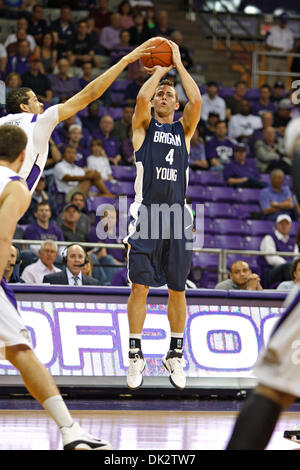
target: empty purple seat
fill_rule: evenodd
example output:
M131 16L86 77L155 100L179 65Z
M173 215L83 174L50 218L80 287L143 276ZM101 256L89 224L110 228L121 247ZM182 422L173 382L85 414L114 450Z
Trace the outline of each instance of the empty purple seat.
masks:
M238 218L243 219L251 219L253 213L261 213L261 210L258 204L234 204L234 209L236 213Z
M216 234L237 235L238 235L242 236L246 234L246 231L245 222L241 220L237 219L218 219L213 221L213 223L215 231Z
M129 197L134 197L135 195L134 184L133 182L125 181L120 181L118 182L113 184L113 193L119 195L125 195Z
M227 203L220 203L208 202L204 204L204 215L205 217L216 218L234 218L238 215L237 214L235 207L231 204Z
M247 90L244 96L244 99L251 101L259 100L260 96L260 89L256 88L251 88Z
M209 194L208 189L202 186L195 185L193 186L188 186L186 195L188 199L192 202L196 201L197 202L203 202L207 201L209 196L207 195Z
M224 184L223 173L221 172L216 172L204 171L200 173L199 174L199 184L202 184L208 186L224 186L225 182Z
M246 223L247 231L250 236L263 236L271 232L274 226L274 222L273 221L259 220L247 220Z
M126 80L117 80L112 83L111 88L112 91L115 92L125 91L127 87L131 82L132 81Z
M260 245L262 240L262 237L256 236L258 237L252 236L248 236L244 238L244 249L247 250L252 250L257 251L260 249Z
M200 185L201 183L201 172L199 171L194 171L190 169L189 170L189 175L188 184L191 185Z
M134 181L136 176L136 170L135 166L130 167L131 166L129 166L116 165L112 166L112 177L119 181Z
M208 193L209 197L208 200L215 202L233 203L237 201L238 201L238 194L236 189L235 188L225 187L209 187L208 189Z
M115 108L110 107L109 109L108 107L108 113L114 120L118 120L122 119L123 115L123 111L122 108L117 107Z
M243 188L239 188L237 189L238 193L238 200L243 203L250 204L255 203L253 204L258 204L259 202L259 197L261 189Z
M243 237L235 235L217 235L215 240L216 248L227 249L232 249L243 250L244 248L244 242Z
M216 248L216 244L215 235L209 234L204 234L204 240L203 247L206 248Z
M202 252L193 253L191 269L189 277L197 286L197 287L214 288L218 281L218 255Z
M218 95L223 98L233 95L235 91L233 87L224 86L220 88L218 92Z
M86 201L86 205L87 209L88 212L92 212L96 213L97 209L99 206L108 204L113 205L115 204L115 199L108 197L99 196L96 196L92 197L88 197Z

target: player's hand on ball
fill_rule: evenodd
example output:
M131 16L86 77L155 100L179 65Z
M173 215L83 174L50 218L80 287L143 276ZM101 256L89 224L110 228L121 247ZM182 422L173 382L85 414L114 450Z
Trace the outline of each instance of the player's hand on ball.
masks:
M172 65L168 67L165 67L158 65L155 66L151 68L147 67L144 67L147 72L151 75L155 73L161 74L162 76L168 73L174 66Z
M170 40L168 40L168 43L172 51L172 57L173 63L175 67L178 65L182 64L182 62L179 47L177 44Z

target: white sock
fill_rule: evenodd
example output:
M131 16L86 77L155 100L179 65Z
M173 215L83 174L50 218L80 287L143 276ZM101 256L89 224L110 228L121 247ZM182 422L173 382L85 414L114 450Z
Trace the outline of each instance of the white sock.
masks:
M61 395L57 395L49 398L43 403L43 406L53 419L56 423L59 428L66 427L71 427L74 421Z

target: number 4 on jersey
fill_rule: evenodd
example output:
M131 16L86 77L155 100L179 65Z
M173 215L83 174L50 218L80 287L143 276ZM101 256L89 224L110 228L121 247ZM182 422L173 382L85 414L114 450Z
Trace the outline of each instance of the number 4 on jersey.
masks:
M174 156L174 149L171 149L168 153L166 157L165 158L166 161L171 165L173 164Z

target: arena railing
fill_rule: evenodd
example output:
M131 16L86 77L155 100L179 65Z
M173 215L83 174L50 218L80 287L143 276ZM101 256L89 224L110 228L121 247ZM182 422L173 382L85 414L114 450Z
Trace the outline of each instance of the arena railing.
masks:
M227 263L227 256L230 254L239 254L246 257L249 256L278 256L295 258L300 256L300 254L288 252L273 252L253 250L224 249L218 248L202 248L194 247L192 251L203 253L218 254L218 266L215 267L218 269L218 283L224 280L228 274ZM125 249L123 244L105 243L99 243L77 242L82 246L88 249L101 248L112 249ZM40 245L46 240L32 240L16 239L12 241L17 246ZM54 241L58 247L66 247L75 243L76 242ZM100 265L103 267L107 267L112 265ZM204 271L207 268L203 268ZM199 266L200 270L201 266Z
M288 53L284 52L266 51L259 51L255 50L252 54L252 88L258 88L258 76L261 75L268 76L294 77L300 79L300 73L292 72L280 72L268 70L259 70L259 56L284 57L288 58L289 57L300 57L300 53Z

